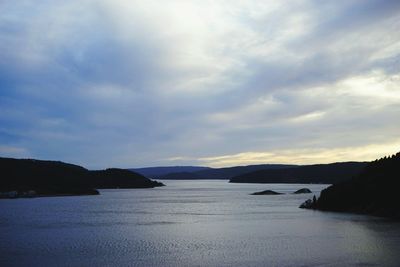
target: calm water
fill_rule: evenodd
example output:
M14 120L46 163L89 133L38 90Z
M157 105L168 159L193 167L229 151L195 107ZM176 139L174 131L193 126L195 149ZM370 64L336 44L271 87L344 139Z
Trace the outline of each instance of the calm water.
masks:
M102 190L100 196L64 197L6 200L0 200L0 266L400 266L400 224L387 220L365 216L313 211L298 209L298 205L313 194L266 196L250 196L252 192L268 189L284 192L292 192L304 186L298 185L284 185L230 184L225 181L165 181L168 187L153 189L119 190ZM314 192L318 192L326 186L306 185Z

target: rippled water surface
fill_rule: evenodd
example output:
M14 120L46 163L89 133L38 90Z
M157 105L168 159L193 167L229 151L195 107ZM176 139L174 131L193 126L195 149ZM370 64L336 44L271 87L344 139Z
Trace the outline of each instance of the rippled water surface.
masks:
M305 199L311 198L313 194L292 195L252 196L252 192L269 189L281 192L290 193L302 187L307 187L317 194L325 185L290 185L230 184L225 181L204 181L165 181L166 187L153 189L119 190L102 190L100 196L63 197L5 200L0 200L0 266L400 266L400 224L389 220L365 216L304 210L297 208Z

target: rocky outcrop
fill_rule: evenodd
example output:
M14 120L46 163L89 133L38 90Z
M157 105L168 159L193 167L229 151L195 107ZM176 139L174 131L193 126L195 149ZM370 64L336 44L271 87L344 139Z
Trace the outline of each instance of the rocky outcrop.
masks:
M316 204L317 200L315 195L314 194L313 199L309 199L302 203L299 207L299 208L306 209L314 209L316 208Z
M302 188L296 191L292 193L294 194L301 194L312 193L312 191L310 189L306 188Z

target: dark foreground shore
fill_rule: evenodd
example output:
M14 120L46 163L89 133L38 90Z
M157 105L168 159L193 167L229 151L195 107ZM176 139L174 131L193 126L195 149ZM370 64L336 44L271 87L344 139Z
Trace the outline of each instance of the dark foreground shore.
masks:
M322 191L319 199L308 200L300 206L304 208L327 211L348 212L362 214L366 214L397 219L400 219L400 196L397 191L400 185L400 181L399 177L400 171L400 152L394 155L376 160L367 165L365 169L359 175L348 181L332 185Z

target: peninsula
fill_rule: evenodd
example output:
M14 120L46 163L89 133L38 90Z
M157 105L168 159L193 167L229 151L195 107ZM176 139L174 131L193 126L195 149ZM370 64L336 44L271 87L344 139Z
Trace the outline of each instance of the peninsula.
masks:
M309 200L302 204L303 208L315 209L319 210L330 211L349 212L374 215L393 218L400 219L400 198L398 194L400 183L399 175L400 173L400 152L394 155L376 160L368 164L359 175L350 180L335 184L322 191L319 199Z
M49 161L29 159L0 158L0 169L2 173L2 179L0 179L0 197L5 198L24 197L47 196L86 195L95 195L100 193L95 189L112 188L150 188L163 186L163 184L149 179L137 173L122 169L112 169L91 171L80 166L57 161Z

